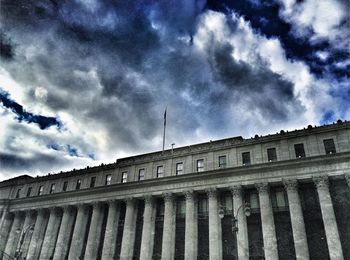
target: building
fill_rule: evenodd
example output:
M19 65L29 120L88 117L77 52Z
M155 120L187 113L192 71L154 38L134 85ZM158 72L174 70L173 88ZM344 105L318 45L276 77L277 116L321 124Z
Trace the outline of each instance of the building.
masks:
M301 259L350 259L350 122L339 121L334 124L317 127L309 126L305 129L246 139L236 137L158 152L118 159L116 163L39 177L21 176L0 183L0 196L1 224L0 235L0 258L8 260L12 255L19 259L143 259L184 259L188 260L201 259Z

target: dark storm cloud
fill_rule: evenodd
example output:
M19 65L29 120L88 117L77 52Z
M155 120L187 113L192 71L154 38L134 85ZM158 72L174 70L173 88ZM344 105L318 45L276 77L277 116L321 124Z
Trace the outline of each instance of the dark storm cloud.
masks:
M15 54L14 53L14 49L13 45L10 40L6 37L5 33L4 33L0 31L0 57L6 60L11 60L13 59Z
M20 122L24 121L28 123L33 123L38 125L41 130L47 129L51 126L55 126L59 129L62 125L60 121L57 118L53 117L48 117L40 115L36 115L32 113L28 112L24 110L23 106L14 101L10 99L10 95L4 91L0 89L0 103L6 108L10 110L15 114L16 114L16 119Z

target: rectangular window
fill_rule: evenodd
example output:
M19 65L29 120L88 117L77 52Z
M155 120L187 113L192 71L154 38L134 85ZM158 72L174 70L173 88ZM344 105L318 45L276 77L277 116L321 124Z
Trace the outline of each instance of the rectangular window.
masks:
M16 194L16 198L19 198L20 196L21 189L18 189Z
M181 162L182 163L177 163L176 166L176 175L182 175L184 173L183 168L183 163Z
M300 144L295 144L294 146L296 158L300 158L305 157L305 153L304 146L301 142Z
M50 189L50 194L54 193L55 189L55 183L52 183Z
M76 190L79 190L81 186L81 181L79 178L76 182Z
M269 148L267 149L268 161L270 162L277 161L277 159L276 148Z
M28 188L27 192L26 197L30 197L32 189L32 187L28 187Z
M336 149L335 147L334 140L332 139L327 139L323 140L323 141L326 154L331 154L336 153Z
M138 180L141 181L145 179L145 169L139 169L139 176Z
M161 178L164 177L164 167L162 166L157 166L157 178Z
M94 175L92 178L91 176L90 183L90 188L91 188L95 187L96 179L96 178Z
M63 186L62 191L67 191L68 183L68 181L65 181L63 184Z
M44 187L43 186L39 186L38 192L38 196L42 195L43 193L43 189Z
M242 161L243 165L250 165L251 163L250 152L243 152L242 155Z
M279 207L285 207L287 206L286 201L285 194L283 190L279 190L281 191L276 191L275 196L276 194L276 206Z
M122 172L122 178L121 182L124 183L128 182L127 181L128 172L124 171L126 172Z
M203 159L199 159L198 161L197 159L197 172L203 172L204 170L204 160Z
M108 174L110 175L106 175L105 184L106 186L111 185L112 177L112 175Z
M219 168L226 168L226 156L219 156Z

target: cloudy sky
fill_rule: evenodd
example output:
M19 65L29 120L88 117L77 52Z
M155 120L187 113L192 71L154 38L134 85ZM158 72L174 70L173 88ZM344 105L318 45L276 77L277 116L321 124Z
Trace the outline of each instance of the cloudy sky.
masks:
M101 1L97 0L1 0L0 107L0 181L20 174L39 175L112 162L118 158L141 153L161 150L164 108L168 107L166 147L185 145L240 135L246 137L277 132L282 129L289 130L328 123L341 119L350 119L349 1L331 0L253 0L239 1L171 0L167 1L137 0L132 1L112 0Z

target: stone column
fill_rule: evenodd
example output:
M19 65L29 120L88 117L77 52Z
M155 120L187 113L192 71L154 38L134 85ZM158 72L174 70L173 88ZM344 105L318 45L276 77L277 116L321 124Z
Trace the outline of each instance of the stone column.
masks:
M121 248L120 259L127 260L132 259L133 255L133 250L135 238L135 234L136 222L137 215L136 200L130 198L126 200L126 209L123 235Z
M107 260L114 259L114 255L116 243L118 228L118 227L120 212L119 202L113 200L108 202L109 209L108 212L108 217L106 227L104 242L102 253L102 260Z
M326 235L327 243L329 251L330 259L333 260L337 259L338 260L344 259L343 256L342 249L335 216L332 202L329 190L329 184L327 176L320 176L313 179L316 186L319 199L322 216Z
M80 204L78 205L77 206L77 214L74 228L72 238L71 247L69 253L68 259L76 260L77 259L82 259L83 253L84 240L86 235L87 229L87 227L89 211L88 205L84 204Z
M283 180L283 182L288 198L290 215L293 234L293 238L294 242L296 257L297 260L305 260L309 259L309 254L306 234L305 230L305 226L302 209L300 200L298 192L298 184L297 180L287 179L289 180Z
M63 213L60 227L56 245L53 257L53 260L60 260L65 259L69 251L69 242L68 244L71 235L74 223L74 210L72 206L64 206L63 209Z
M15 215L14 218L10 233L8 237L6 246L4 252L8 255L14 257L18 242L21 235L22 228L23 224L23 212L17 211L13 214Z
M49 209L50 213L48 222L44 238L44 242L43 243L42 248L39 259L42 260L50 259L53 253L56 241L57 235L59 230L60 214L58 208L53 207Z
M209 217L209 256L210 260L218 260L222 259L222 237L221 230L220 225L221 227L221 222L218 213L218 199L217 190L215 189L210 189L206 191L208 197Z
M18 246L16 250L18 255L20 259L25 259L27 255L29 247L29 246L33 232L36 218L35 211L31 210L27 211L26 210L25 218L23 226L23 231L21 232L25 232L23 236L20 239L24 241L20 241Z
M142 238L141 243L140 256L145 260L150 260L152 259L153 247L154 240L155 226L155 214L156 212L154 199L150 196L147 196L144 198L145 202L145 207L143 217L143 221Z
M231 191L233 200L233 214L237 219L238 232L236 234L236 240L235 242L237 246L238 258L238 259L247 260L249 259L249 247L248 236L247 221L244 209L244 205L245 203L243 197L242 187L241 185L238 185L231 187Z
M345 179L350 189L350 174L345 174Z
M101 236L101 232L103 221L104 206L102 203L98 202L94 202L92 206L92 214L90 227L87 242L85 254L85 259L97 259L98 250Z
M4 221L0 230L0 259L2 259L3 253L2 253L5 249L6 243L10 233L14 215L13 213L7 212L5 216L5 217Z
M41 248L43 241L46 229L47 222L48 220L47 216L46 212L47 213L45 209L39 209L37 212L37 216L34 228L27 255L27 260L31 260L38 259L40 254Z
M174 259L175 255L175 241L176 219L176 215L174 201L174 197L171 193L168 193L164 194L164 201L165 205L164 212L164 225L163 229L162 248L162 260L173 259Z
M197 237L198 239L197 232L197 209L195 201L195 195L193 191L188 191L185 193L186 203L186 208L185 229L185 260L190 260L197 259Z
M260 209L261 215L261 219L263 236L265 259L274 260L278 260L277 242L275 229L273 212L271 203L269 195L269 187L267 183L255 184L259 194Z

